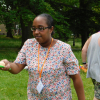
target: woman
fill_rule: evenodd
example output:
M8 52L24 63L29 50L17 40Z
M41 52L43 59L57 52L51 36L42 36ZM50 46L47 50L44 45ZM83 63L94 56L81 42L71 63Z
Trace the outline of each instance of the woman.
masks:
M78 62L76 58L71 50L70 45L59 40L51 38L54 32L54 25L53 18L48 14L40 14L33 20L33 24L31 29L33 32L34 39L29 39L25 42L16 59L14 62L15 63L11 63L7 60L1 60L4 61L6 65L4 69L3 67L2 70L9 70L10 73L16 74L20 72L25 66L26 65L28 66L29 76L28 86L27 88L28 100L72 100L71 90L70 83L70 78L72 78L76 92L77 92L78 100L85 100L84 91L82 81L79 72ZM8 69L11 68L11 70Z

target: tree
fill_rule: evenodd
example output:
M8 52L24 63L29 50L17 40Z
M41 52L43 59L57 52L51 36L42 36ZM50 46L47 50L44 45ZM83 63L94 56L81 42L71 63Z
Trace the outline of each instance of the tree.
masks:
M0 23L3 24L5 24L7 32L7 37L9 37L13 38L12 31L12 30L14 27L13 28L14 24L14 19L16 18L15 13L15 11L11 10L12 8L10 6L9 2L8 2L5 0L6 1L2 0L1 0L0 5L1 5L0 9L1 7L0 12L1 12L0 15L1 19Z
M96 17L98 18L100 15L100 14L92 10L92 9L96 4L97 6L97 2L98 4L100 1L98 2L98 0L93 1L95 0L79 0L80 4L79 11L80 9L80 17L79 15L80 23L80 30L82 42L82 48L83 46L86 41L88 37L90 32L92 31L92 33L93 33L99 30L99 28L98 27L96 28L95 26L99 26L99 24L96 24L94 19L93 21L94 18L93 17L97 18Z
M99 30L99 21L100 23L99 16L99 12L98 8L100 7L99 4L100 1L96 0L97 1L91 0L55 0L24 0L24 3L23 0L4 0L4 3L10 8L9 12L6 16L9 14L12 14L8 16L11 18L9 22L14 23L13 20L15 21L19 21L17 22L20 23L22 31L22 46L24 42L24 41L29 38L32 37L32 33L30 30L30 28L32 24L33 19L39 14L43 13L47 13L51 15L54 19L55 23L55 33L57 33L53 36L56 38L63 39L61 40L66 41L70 35L72 33L78 36L81 35L82 43L82 47L89 36L89 34L91 34ZM14 14L16 16L11 16ZM11 26L13 25L8 25Z
M62 39L60 38L67 38L68 36L68 34L66 34L66 31L68 31L68 23L65 21L66 17L64 16L59 12L54 10L48 2L45 2L45 0L25 0L23 3L23 0L4 0L5 5L9 6L10 7L10 11L8 12L15 12L15 16L17 17L11 17L11 16L10 14L9 17L10 17L14 20L12 23L17 20L19 20L21 26L22 32L22 46L26 39L27 39L31 37L32 37L32 33L30 29L31 28L33 19L39 14L43 13L47 13L51 15L54 18L56 26L55 24L56 35L55 33L54 37ZM6 14L8 15L7 12Z
M93 0L62 0L56 1L58 0L52 1L54 0L48 0L48 1L54 9L58 11L63 15L66 17L67 16L66 22L67 21L69 25L69 29L71 30L73 34L78 35L80 34L81 36L82 44L82 48L89 35L89 34L93 33L99 30L99 25L100 27L99 21L99 17L100 15L99 10L96 9L100 8L100 1L96 0L95 1ZM60 10L61 9L63 10Z

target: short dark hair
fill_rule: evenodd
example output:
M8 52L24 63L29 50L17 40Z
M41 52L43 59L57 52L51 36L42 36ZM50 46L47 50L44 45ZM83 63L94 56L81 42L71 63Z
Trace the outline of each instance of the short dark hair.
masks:
M54 28L54 21L51 15L44 13L37 16L37 17L41 16L39 17L45 17L46 18L46 22L49 28L50 26L50 29L53 25ZM52 35L55 33L54 30L53 30L51 34Z

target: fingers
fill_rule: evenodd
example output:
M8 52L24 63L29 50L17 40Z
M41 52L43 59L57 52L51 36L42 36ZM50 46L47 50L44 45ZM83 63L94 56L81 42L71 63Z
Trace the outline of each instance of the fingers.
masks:
M5 65L9 63L10 62L6 59L4 59L0 61L2 61L6 64Z
M0 68L0 70L7 71L10 69L11 69L10 64L10 62L6 59L2 59L4 60L0 60L5 63L5 64L4 68Z
M87 69L88 68L88 64L86 64L82 66L85 66L83 67Z

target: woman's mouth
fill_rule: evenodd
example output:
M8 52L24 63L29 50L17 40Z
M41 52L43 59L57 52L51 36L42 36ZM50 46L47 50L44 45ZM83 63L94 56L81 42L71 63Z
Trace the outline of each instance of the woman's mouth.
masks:
M36 40L38 38L41 38L41 36L35 36Z

